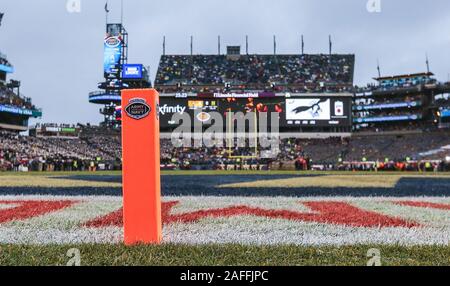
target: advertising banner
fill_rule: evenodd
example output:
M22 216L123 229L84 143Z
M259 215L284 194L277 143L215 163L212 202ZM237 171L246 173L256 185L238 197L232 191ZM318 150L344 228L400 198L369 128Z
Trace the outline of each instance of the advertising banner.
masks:
M125 64L123 65L122 74L122 78L125 79L142 79L143 75L143 65L141 64Z
M245 98L192 98L161 97L159 110L161 118L161 128L174 128L178 127L180 123L173 120L173 115L177 114L181 115L188 114L192 124L197 121L207 125L211 123L212 112L217 112L222 116L225 123L227 112L240 113L245 114L249 112L264 113L268 113L268 120L270 121L270 113L279 113L279 121L280 127L292 128L304 126L319 126L323 127L332 126L351 126L351 98L341 97L331 97L291 98L277 97L255 98L251 97ZM269 126L272 122L267 122Z
M119 77L121 56L122 56L122 41L120 37L116 36L112 36L104 39L104 72L105 78L110 79L114 79Z

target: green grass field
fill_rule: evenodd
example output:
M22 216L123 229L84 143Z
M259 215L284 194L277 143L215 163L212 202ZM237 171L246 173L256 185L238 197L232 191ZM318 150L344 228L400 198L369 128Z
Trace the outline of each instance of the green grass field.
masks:
M143 246L127 247L123 245L108 244L46 245L32 245L0 244L0 266L12 265L29 266L51 266L66 265L70 258L67 254L68 249L77 248L81 255L81 266L94 265L106 266L127 265L166 266L315 266L335 265L340 266L365 266L370 259L367 251L374 248L379 250L381 254L381 264L385 266L450 266L450 245L444 246L357 245L338 247L311 247L290 245L268 246L255 246L228 244L197 245L166 244L155 246ZM450 176L450 174L389 172L385 173L365 172L307 172L285 171L163 171L162 175L240 175L247 174L270 175L287 174L310 175L314 174L325 175L348 175L411 176ZM31 180L52 176L92 175L100 176L105 175L121 175L120 171L93 172L9 173L0 173L0 186L3 178L5 184L9 180L15 181L12 176L23 176L23 179Z
M374 248L380 251L380 261L383 266L450 266L450 246L443 247L433 246L408 247L392 246L360 245L341 247L325 247L269 246L212 245L197 246L173 245L168 244L159 246L142 246L128 247L121 245L69 245L47 246L32 246L0 245L0 265L43 266L65 266L71 258L67 256L68 249L75 248L80 250L81 266L95 265L100 266L142 266L246 266L325 266L329 265L344 266L366 266L371 257L367 257L368 250Z

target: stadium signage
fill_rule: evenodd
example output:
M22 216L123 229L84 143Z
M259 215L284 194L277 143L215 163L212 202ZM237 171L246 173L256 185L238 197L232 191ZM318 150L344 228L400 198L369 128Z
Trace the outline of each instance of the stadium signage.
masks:
M8 73L12 73L14 72L14 68L11 66L0 64L0 71L2 71Z
M17 108L19 107L14 107L10 106L0 105L0 112L4 112L21 115L32 116L34 115L32 110Z
M129 117L138 120L142 119L148 116L151 110L150 106L148 105L144 99L140 98L133 98L135 99L131 99L129 105L126 106L125 111Z
M159 112L161 115L165 115L167 113L178 113L182 114L185 112L186 108L186 106L177 105L175 106L169 106L168 104L164 104L164 105L159 107Z
M404 116L400 116L380 117L362 118L358 118L353 121L356 123L366 123L375 122L394 121L401 121L416 120L421 119L421 116L419 115L405 115Z
M175 96L175 98L188 98L188 93L176 93Z
M252 92L236 93L232 92L228 93L223 93L217 92L215 93L199 93L198 92L197 97L216 98L259 98L276 97L276 94L272 92Z
M421 102L419 101L415 101L413 102L398 103L386 104L371 105L361 106L357 106L353 108L359 111L366 110L394 108L411 107L416 107L421 105Z
M108 101L112 100L115 101L119 101L121 100L121 96L119 95L101 95L97 96L90 96L89 99L92 103L92 101L100 100L104 100Z
M335 104L335 115L338 116L344 116L344 103L341 101L336 101Z
M257 98L259 97L259 93L215 93L212 95L216 98L231 98L229 97L236 98Z
M442 110L441 113L441 117L444 117L442 118L446 117L450 117L450 109L444 109L446 110Z
M105 40L105 43L107 46L112 48L117 47L119 46L121 42L119 38L117 37L110 37Z
M123 69L122 78L127 79L142 79L143 75L143 65L141 64L125 64L124 66L123 64Z
M120 77L119 70L119 65L121 61L122 51L122 42L120 38L116 37L110 37L104 40L104 75L105 79L109 80L114 79Z

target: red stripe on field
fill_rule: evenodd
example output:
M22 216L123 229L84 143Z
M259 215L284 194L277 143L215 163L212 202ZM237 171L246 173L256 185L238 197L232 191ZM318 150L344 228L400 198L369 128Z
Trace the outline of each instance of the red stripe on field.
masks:
M297 221L313 222L356 227L414 227L419 225L414 222L410 222L397 218L373 212L360 209L344 202L308 202L302 203L314 211L311 213L306 213L284 210L270 210L245 206L234 206L226 208L216 209L209 209L179 214L170 214L173 207L180 202L169 202L162 204L162 219L164 224L179 222L184 223L193 223L205 218L211 217L215 218L236 216L251 215L260 217L284 219L288 220ZM108 215L91 221L84 225L90 227L123 226L122 212L122 208Z
M94 219L84 224L85 226L90 227L101 227L116 226L120 227L123 226L123 209L121 208L105 216ZM167 218L172 208L180 202L174 201L172 202L162 202L161 210L162 212L162 217L163 223L165 222L165 218Z
M450 204L443 204L427 202L409 201L400 201L396 202L393 202L398 205L415 207L424 208L430 208L444 210L450 210Z
M66 208L74 204L75 201L64 201L0 201L0 204L13 205L18 205L18 206L11 208L0 210L0 223L2 223L19 220L23 220L43 215Z

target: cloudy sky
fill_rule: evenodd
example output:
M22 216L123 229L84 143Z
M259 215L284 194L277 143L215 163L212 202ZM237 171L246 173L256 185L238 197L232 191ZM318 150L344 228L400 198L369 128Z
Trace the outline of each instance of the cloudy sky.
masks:
M149 64L153 81L162 49L162 36L166 35L166 53L189 54L190 36L194 35L194 53L213 54L217 52L217 35L221 35L223 51L226 45L245 45L245 34L250 38L249 53L271 53L273 49L272 36L277 35L278 53L298 53L300 49L300 35L304 34L307 53L328 53L328 34L333 36L334 53L355 53L356 59L355 84L362 85L372 81L372 77L377 76L376 63L379 58L383 75L420 72L425 71L425 54L429 56L431 69L439 80L449 80L450 69L450 1L445 0L262 0L124 0L124 23L129 33L129 62ZM81 2L81 13L69 13L66 8L67 0L1 0L0 9L5 15L0 31L0 51L8 56L16 70L14 77L22 81L22 92L33 99L34 103L45 111L41 122L76 123L98 123L101 119L98 110L100 106L88 104L88 93L96 89L97 83L102 80L103 40L105 24L104 0L76 0ZM109 0L110 21L115 22L120 20L120 0ZM367 8L367 1L381 1L381 13L370 13Z

